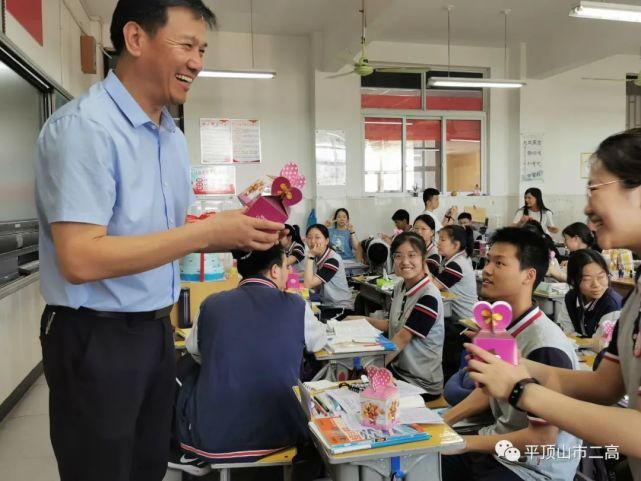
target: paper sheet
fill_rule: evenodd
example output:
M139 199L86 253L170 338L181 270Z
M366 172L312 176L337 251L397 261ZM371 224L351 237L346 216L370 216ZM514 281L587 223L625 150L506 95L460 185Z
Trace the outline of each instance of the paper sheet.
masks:
M373 326L364 318L355 320L343 321L338 322L333 325L334 331L336 338L341 340L366 339L376 339L381 332Z
M437 413L425 407L417 407L415 408L401 408L400 411L399 422L402 424L411 424L415 423L424 424L441 424L444 422L441 416Z

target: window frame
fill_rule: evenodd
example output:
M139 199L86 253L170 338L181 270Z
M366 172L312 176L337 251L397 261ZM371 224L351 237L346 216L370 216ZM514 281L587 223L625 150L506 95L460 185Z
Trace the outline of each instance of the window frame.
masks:
M362 164L363 194L368 195L387 196L392 195L396 196L405 195L412 192L404 188L407 174L406 165L406 149L407 145L406 130L408 120L437 120L441 122L441 139L446 139L447 120L465 120L480 121L481 150L480 185L481 191L487 192L487 154L488 148L487 115L485 111L442 111L379 109L361 109L361 133L363 141L362 148ZM385 191L369 192L365 191L365 176L368 172L365 168L365 149L366 145L365 130L365 118L398 118L402 122L401 153L402 170L401 181L401 191ZM443 147L441 158L441 179L442 193L447 194L451 193L447 189L447 151ZM461 192L457 191L458 194L466 194L471 192ZM445 145L446 140L441 143Z
M489 128L488 120L490 108L490 97L487 89L482 89L483 110L479 111L435 110L426 110L427 96L427 76L425 72L421 74L421 109L400 109L372 108L360 109L361 113L362 163L362 170L363 194L369 196L373 195L380 196L404 196L412 192L405 189L406 173L406 123L408 119L431 120L441 120L441 138L446 140L446 120L481 120L481 145L480 188L482 192L487 192L488 180ZM365 191L365 177L366 173L365 166L365 118L377 118L383 118L394 117L402 120L402 168L401 191L387 192L382 191L372 192ZM443 194L450 194L447 190L447 154L445 148L441 156L441 182ZM460 72L466 72L481 73L483 78L489 75L489 68L457 67L451 69L451 77ZM443 70L446 68L439 66L431 66L431 70ZM472 192L457 191L457 194L467 194ZM361 91L359 86L359 105Z

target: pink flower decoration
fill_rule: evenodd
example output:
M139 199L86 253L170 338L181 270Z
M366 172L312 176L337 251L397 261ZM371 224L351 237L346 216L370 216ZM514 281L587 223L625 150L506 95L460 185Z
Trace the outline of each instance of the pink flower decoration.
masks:
M473 313L477 324L479 325L482 331L498 332L505 331L512 319L512 309L510 305L503 301L498 301L492 304L485 301L481 301L476 303L473 309Z
M388 386L394 386L392 373L384 368L380 368L373 366L367 367L367 373L370 383L370 385L374 391L383 389Z
M288 179L291 185L296 188L301 189L304 187L306 180L304 176L300 174L297 164L293 163L288 163L282 168L280 172L280 176Z

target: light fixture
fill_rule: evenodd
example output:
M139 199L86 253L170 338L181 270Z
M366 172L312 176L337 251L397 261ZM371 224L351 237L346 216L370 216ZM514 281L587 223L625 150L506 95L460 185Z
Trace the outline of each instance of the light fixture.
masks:
M636 5L609 3L590 1L580 1L579 4L572 8L569 13L569 16L574 17L620 21L633 22L641 22L641 7Z
M272 71L263 71L255 69L254 46L253 17L253 0L250 0L250 27L251 49L251 70L227 70L221 69L207 70L203 70L199 73L199 77L218 78L254 79L272 79L276 76L276 72Z
M428 86L433 87L470 88L522 88L526 83L519 80L509 79L477 78L450 77L450 17L453 6L450 5L446 7L448 14L448 77L431 77L428 81ZM510 12L508 9L502 11L505 17L504 24L504 74L507 74L507 18Z
M231 78L254 79L270 79L275 77L275 72L269 71L257 71L223 70L202 70L199 75L200 77L219 78Z

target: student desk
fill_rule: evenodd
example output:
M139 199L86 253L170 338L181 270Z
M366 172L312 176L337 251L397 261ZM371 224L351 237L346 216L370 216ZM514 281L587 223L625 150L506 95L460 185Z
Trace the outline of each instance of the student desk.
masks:
M363 274L368 271L368 266L355 260L347 260L343 262L346 273L346 277L350 277Z
M218 281L198 282L181 282L181 288L189 288L190 300L190 323L195 318L200 308L202 301L210 295L216 293L232 289L237 287L240 279L236 274L227 279ZM175 304L170 313L171 322L173 326L178 326L178 304Z
M315 359L319 361L329 361L328 367L331 379L339 381L339 367L341 367L346 371L353 368L355 359L360 359L361 366L366 367L370 365L381 367L385 366L384 358L386 354L396 351L396 349L389 349L374 351L358 351L343 353L334 353L325 348L314 353ZM321 369L315 378L322 379L327 378L328 370Z
M548 293L534 290L533 297L536 301L542 311L554 321L556 321L560 308L560 303L564 302L565 297L565 293L551 292Z
M328 452L312 432L311 437L319 452L323 458L333 481L384 481L389 480L394 472L394 466L398 466L405 474L405 481L441 481L441 474L440 453L459 450L465 447L465 443L462 437L449 426L444 424L422 425L431 436L430 440L425 440L385 447L351 452L334 455ZM300 394L296 385L293 389L300 404Z
M634 278L627 277L629 278L612 279L611 284L612 288L624 298L634 289L635 283Z
M579 367L580 370L586 370L591 371L593 367L596 356L597 354L588 349L591 347L593 342L591 338L583 338L573 335L568 334L567 337L575 342L579 349L575 350L580 362Z
M276 466L283 466L283 479L287 480L291 479L291 464L293 459L297 452L296 447L290 447L282 450L262 458L257 461L249 463L214 463L210 466L219 472L219 481L231 481L231 470L243 468L256 468Z
M360 281L352 278L351 281L358 287L361 297L367 302L365 306L366 310L366 316L375 310L380 309L389 312L391 305L393 295L393 291L389 289L383 289L369 282ZM443 301L444 317L451 317L452 313L452 300L457 296L448 291L441 291L441 296Z

